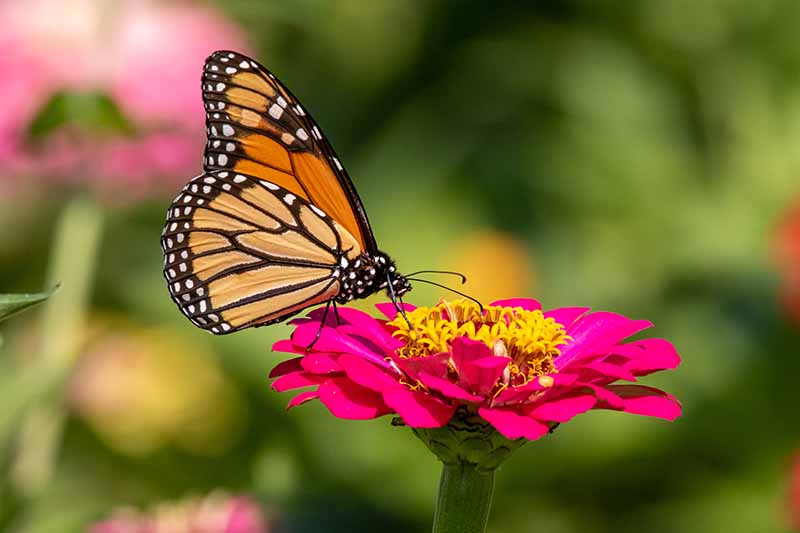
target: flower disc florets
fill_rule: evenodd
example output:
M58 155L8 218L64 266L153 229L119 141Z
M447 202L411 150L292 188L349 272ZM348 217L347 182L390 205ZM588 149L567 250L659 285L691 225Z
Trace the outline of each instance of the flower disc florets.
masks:
M392 335L403 342L403 346L397 350L397 354L404 358L428 356L448 351L455 338L462 337L482 342L497 356L510 357L510 362L502 386L521 385L537 377L556 372L553 359L560 354L559 346L565 344L568 339L563 325L550 318L546 318L540 310L528 310L491 305L482 310L472 301L462 300L449 303L445 301L431 308L418 308L406 314L405 318L400 315L388 323L396 329Z
M272 387L280 391L308 387L290 402L290 407L318 398L335 416L360 420L395 413L410 427L433 428L447 424L459 407L482 418L509 439L537 439L554 426L590 409L601 408L672 419L680 415L680 405L675 398L660 390L635 384L617 384L618 380L633 382L640 376L679 365L680 359L673 346L663 339L645 339L627 343L621 341L653 324L606 312L590 313L588 308L571 307L544 311L536 300L518 299L494 302L482 310L471 301L444 302L426 309L405 305L403 315L391 304L379 304L389 321L376 319L356 309L339 308L339 321L329 315L323 324L323 310L312 311L307 318L292 321L296 328L291 339L277 342L273 349L301 355L277 366L270 375L277 378ZM311 352L305 350L320 335Z

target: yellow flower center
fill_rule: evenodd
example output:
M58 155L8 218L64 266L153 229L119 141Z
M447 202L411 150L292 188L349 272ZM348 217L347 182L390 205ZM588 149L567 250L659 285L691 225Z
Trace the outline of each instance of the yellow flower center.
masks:
M464 337L485 343L496 356L506 356L511 358L505 384L519 385L544 374L549 374L556 371L553 361L560 353L559 347L569 340L563 325L550 318L545 318L541 310L530 311L517 307L486 306L482 314L477 304L468 300L459 300L448 302L443 300L440 304L433 307L421 307L407 313L408 323L401 314L387 324L396 328L392 335L405 343L397 352L403 358L422 357L448 351L451 343L457 337Z

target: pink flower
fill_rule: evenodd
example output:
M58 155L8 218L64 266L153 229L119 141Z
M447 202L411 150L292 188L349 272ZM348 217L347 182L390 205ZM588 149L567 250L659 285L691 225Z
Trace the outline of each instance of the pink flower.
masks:
M206 5L167 2L163 0L122 0L112 3L102 0L32 0L24 2L0 2L0 20L6 22L0 41L5 53L0 56L0 76L9 81L3 93L5 114L0 112L0 192L23 180L19 176L31 176L64 183L81 183L104 192L145 192L169 190L197 170L203 147L205 114L200 97L200 75L204 59L217 48L248 49L243 33L218 11ZM132 135L76 130L65 127L30 144L27 129L50 99L61 90L71 94L99 92L108 95L133 128Z
M662 339L650 338L624 343L625 339L653 325L648 321L631 319L609 312L593 312L581 307L561 308L543 312L539 303L531 298L495 301L482 312L470 301L444 302L428 309L405 305L408 322L388 302L377 306L389 319L389 323L351 308L339 308L341 324L337 325L331 313L313 350L305 353L321 326L322 309L311 312L308 318L294 320L295 330L291 339L277 342L272 349L301 355L275 367L270 375L277 378L271 387L278 391L309 388L289 401L289 408L317 398L338 418L369 419L395 412L407 425L418 428L435 428L447 424L459 406L479 415L506 438L538 439L559 423L592 409L609 409L672 420L681 415L681 405L673 396L654 388L628 382L657 371L677 367L681 360L671 343Z
M150 511L144 512L127 507L118 509L107 519L93 525L90 529L90 533L266 533L269 529L263 512L256 502L245 496L232 497L220 492L216 492L201 499L191 499L186 501L161 504Z

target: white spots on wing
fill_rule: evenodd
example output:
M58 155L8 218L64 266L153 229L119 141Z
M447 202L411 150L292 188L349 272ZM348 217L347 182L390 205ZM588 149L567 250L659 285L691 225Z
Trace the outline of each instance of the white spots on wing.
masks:
M212 326L211 331L216 334L217 333L219 333L219 329L217 327L213 327Z
M228 142L226 145L226 151L231 152L233 152L235 149L235 144L231 142Z
M199 205L203 205L205 203L205 199L201 198L198 198L197 200L197 204Z
M231 327L230 325L226 323L222 323L221 326L222 330L227 332L228 331L232 328Z
M207 325L207 321L203 318L201 317L199 317L196 319L198 323L204 326Z
M168 274L171 278L175 278L177 274L174 269L170 269L168 270Z
M218 102L217 105L217 109L219 110L223 110L225 107L225 102Z
M173 291L176 292L180 291L181 287L181 283L179 282L175 282L173 285Z
M211 71L219 71L219 67L216 65L211 65L210 68Z
M215 322L219 322L219 318L217 314L212 313L208 315L208 317L209 319Z
M262 185L266 188L270 190L275 191L279 190L279 186L270 182L266 181L261 181Z
M290 145L294 142L295 138L293 135L287 132L288 133L283 133L281 136L281 140L284 144L289 145Z
M283 108L277 104L273 104L269 109L269 115L276 119L280 119L280 116L281 118L283 112Z
M285 108L287 107L287 102L282 96L278 96L278 97L276 100L276 101L280 107Z
M192 197L191 196L187 194L188 195L184 195L182 200L184 204L185 203L189 203L192 199Z
M173 216L176 217L180 216L180 210L179 208L175 208L173 211Z
M188 312L193 314L195 312L195 308L194 305L188 305L187 308Z
M173 242L171 238L168 238L167 241L167 248L172 248L173 244Z
M212 184L216 182L216 180L214 177L208 176L203 179L203 182L208 184Z
M218 83L217 83L215 88L217 92L220 92L224 90L226 86L225 85L225 84L220 82Z
M184 225L184 229L190 229L190 224L189 222L185 222ZM202 202L198 200L198 204L201 204Z
M182 243L184 240L185 236L183 233L179 233L176 235L176 239L178 243Z
M312 131L313 136L319 140L323 139L320 132L316 126L313 126Z
M240 68L246 69L250 67L250 63L248 61L244 60L239 65Z
M181 297L184 302L186 302L190 301L191 297L188 293L187 294L183 294Z
M224 136L230 136L234 135L235 131L233 127L232 126L228 124L224 124L222 127L222 132Z
M217 175L222 178L227 178L229 174L227 171L220 171L222 172L218 172Z
M213 156L208 156L207 159L207 164L209 165L213 165L215 164L215 160L214 160Z
M228 58L232 59L235 58L235 54L230 52L227 54Z
M218 157L218 161L219 165L224 166L228 163L228 156L224 154L220 154Z
M296 198L296 196L292 194L288 193L284 196L283 200L284 198L285 203L291 206Z
M191 289L194 287L194 283L191 279L187 279L185 283L187 289Z
M221 142L221 141L217 139L218 140L214 140L212 144L213 148L218 148L220 146Z
M242 183L246 181L247 179L245 176L238 174L232 180L236 183Z
M203 296L205 293L205 291L203 287L198 287L196 290L196 294L199 296Z
M218 134L218 132L215 126L211 126L210 131L213 136L217 136ZM224 125L223 127L223 132L224 130Z
M229 58L226 57L222 57L221 56L220 61L225 63L229 62Z
M177 224L178 223L174 222L170 225L170 231L173 231L177 229Z
M326 214L320 209L314 205L313 204L309 206L316 214L323 218L326 217Z
M225 72L225 73L229 74L233 74L237 72L237 69L234 67L226 67Z
M205 300L201 300L199 304L201 313L202 312L206 312L207 308L207 305Z
M180 255L183 260L184 258L184 260L188 258L188 254L189 255L187 250L183 250Z
M228 191L230 191L232 187L231 186L229 183L224 183L222 186L223 190Z
M343 167L340 162L336 157L332 157L332 159L334 163L338 170L342 171L343 169Z
M218 119L220 118L220 114L218 113L214 113L213 116L214 119Z
M306 131L302 128L299 128L296 132L296 136L302 140L304 140L302 141L308 140L308 135Z
M180 271L185 273L187 271L187 267L186 263L180 263L179 268Z
M198 186L197 184L193 184L191 187L191 191L195 193L199 192L198 191Z
M204 186L203 187L203 193L208 194L211 192L211 187L207 185L206 185Z
M170 253L168 257L168 261L169 263L173 263L175 260L175 255L174 253Z
M340 259L340 265L342 268L346 268L347 267L349 263L346 257L342 256Z
M305 113L303 109L300 105L296 105L295 108L296 113L300 116L305 116Z

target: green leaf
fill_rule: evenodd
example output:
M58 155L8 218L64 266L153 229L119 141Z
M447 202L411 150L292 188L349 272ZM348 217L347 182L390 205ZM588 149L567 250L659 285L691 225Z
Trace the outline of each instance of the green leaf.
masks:
M38 304L48 299L58 288L57 285L55 288L47 292L27 294L0 294L0 322L15 314L20 312L30 307Z
M62 127L69 126L95 134L106 133L114 133L131 134L134 130L133 126L110 97L100 92L77 93L63 91L54 94L51 98L41 109L31 123L29 130L30 138L35 140L44 137Z

